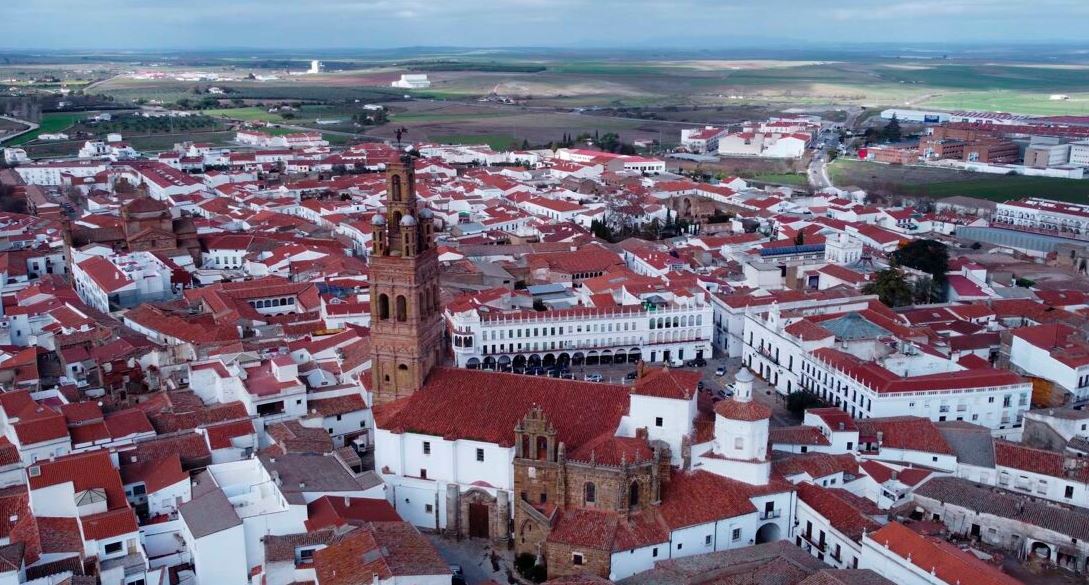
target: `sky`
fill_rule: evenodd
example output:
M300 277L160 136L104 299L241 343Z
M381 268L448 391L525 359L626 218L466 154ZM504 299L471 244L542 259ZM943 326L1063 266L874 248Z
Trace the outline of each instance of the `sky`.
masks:
M933 42L1008 43L1070 41L1089 43L1089 0L373 0L12 0L0 12L0 47L11 49L136 49L299 48L359 49L428 46L489 47L727 48L733 46L778 48L784 44L859 42L929 43Z

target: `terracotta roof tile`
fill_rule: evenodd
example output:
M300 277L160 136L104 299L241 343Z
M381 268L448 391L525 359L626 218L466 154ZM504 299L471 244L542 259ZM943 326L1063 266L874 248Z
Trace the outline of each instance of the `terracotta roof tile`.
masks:
M958 583L962 585L1015 585L1021 582L985 563L969 553L938 539L921 535L897 522L891 522L868 536L880 546L884 546L903 559L911 558L909 562L926 573L933 573L938 580L947 583Z
M375 414L380 428L400 432L411 432L449 438L471 439L511 446L514 442L514 428L535 404L540 406L557 430L558 438L572 451L601 433L614 431L628 408L628 388L623 386L473 370L437 368L430 375L424 387L396 404L386 405Z

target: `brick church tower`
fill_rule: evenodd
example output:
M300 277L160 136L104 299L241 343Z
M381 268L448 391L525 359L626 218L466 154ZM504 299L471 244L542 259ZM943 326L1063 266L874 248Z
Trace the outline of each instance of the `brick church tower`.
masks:
M423 386L430 371L440 362L443 348L443 323L440 309L437 253L434 245L432 212L427 209L418 209L414 185L414 168L412 158L405 156L387 166L387 202L385 215L377 214L372 221L373 246L369 264L369 278L372 317L371 321L373 404L381 404L409 396Z

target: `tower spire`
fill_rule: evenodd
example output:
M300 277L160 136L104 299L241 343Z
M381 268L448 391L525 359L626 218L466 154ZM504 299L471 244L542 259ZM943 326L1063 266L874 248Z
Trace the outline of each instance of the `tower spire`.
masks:
M421 208L416 198L413 159L405 153L387 166L387 188L385 213L375 215L372 221L372 245L369 267L372 319L371 317L373 404L380 404L408 396L423 386L430 371L442 360L442 318L439 308L438 263L433 238L433 214L425 207Z

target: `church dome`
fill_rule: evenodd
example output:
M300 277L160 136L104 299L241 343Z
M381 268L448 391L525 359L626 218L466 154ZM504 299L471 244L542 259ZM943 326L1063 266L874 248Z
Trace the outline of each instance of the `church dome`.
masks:
M425 208L420 210L419 214L420 218L425 220L433 218L433 212L429 208Z
M376 226L380 226L385 225L386 221L385 217L380 214L375 214L372 219L372 224Z
M400 225L403 227L408 227L415 226L417 222L413 216L409 215L404 215L400 221Z
M753 382L755 378L751 370L746 367L742 367L738 372L735 377L735 382L749 383Z

